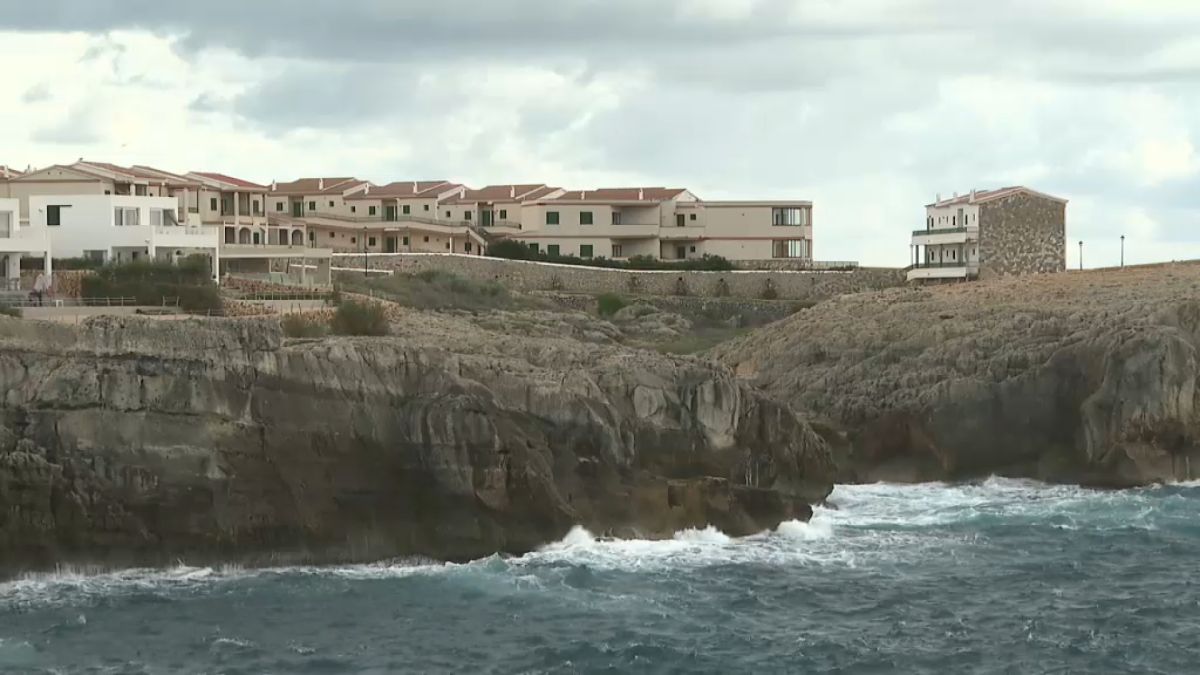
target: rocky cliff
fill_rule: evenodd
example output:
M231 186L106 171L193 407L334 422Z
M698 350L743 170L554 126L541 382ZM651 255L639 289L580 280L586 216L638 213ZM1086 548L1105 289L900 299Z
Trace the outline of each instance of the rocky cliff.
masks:
M1200 417L1197 405L1197 349L1200 345L1200 265L1173 265L1152 268L1060 274L843 296L716 349L714 354L746 379L820 421L824 436L833 444L841 481L961 479L993 474L1115 487L1200 477Z
M617 536L667 536L678 529L713 524L732 534L747 534L811 514L809 504L829 494L833 470L826 443L794 412L744 384L717 364L629 349L581 329L564 338L553 321L500 313L479 319L395 308L396 337L285 340L275 320L158 321L142 319L94 319L79 328L0 318L0 574L73 562L124 565L221 559L253 563L370 560L410 554L460 560L499 552L520 552L562 537L574 523Z

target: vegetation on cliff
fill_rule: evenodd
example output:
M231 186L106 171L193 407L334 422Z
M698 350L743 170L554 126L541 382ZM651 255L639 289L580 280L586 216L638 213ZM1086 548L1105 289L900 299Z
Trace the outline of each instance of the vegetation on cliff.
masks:
M212 281L208 258L201 256L189 256L175 264L168 262L135 261L128 263L104 265L94 268L93 272L80 278L81 294L84 298L132 298L139 305L161 305L176 302L186 311L218 313L223 305L217 285Z
M635 256L622 260L610 259L603 257L586 258L570 255L552 254L534 249L524 243L514 240L501 240L490 245L487 250L487 256L516 260L526 260L570 265L637 270L683 270L706 271L728 271L734 269L732 262L722 256L706 254L701 257L675 261L665 260L648 256Z

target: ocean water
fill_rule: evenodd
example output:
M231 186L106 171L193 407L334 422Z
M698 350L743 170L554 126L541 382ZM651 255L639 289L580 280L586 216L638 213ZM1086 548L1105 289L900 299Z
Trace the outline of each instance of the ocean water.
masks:
M831 497L838 509L820 509L811 523L786 523L775 531L735 541L714 530L681 532L670 541L598 541L582 529L537 553L510 559L494 557L462 565L410 562L337 568L136 570L98 575L58 573L0 584L0 673L1052 673L1200 673L1200 484L1111 492L993 479L978 485L840 486Z

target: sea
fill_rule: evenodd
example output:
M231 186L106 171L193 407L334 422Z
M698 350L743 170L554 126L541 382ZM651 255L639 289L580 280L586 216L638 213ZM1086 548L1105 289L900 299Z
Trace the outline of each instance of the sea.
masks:
M1200 673L1200 483L1121 491L1099 491L993 478L976 485L840 485L810 522L790 522L755 536L735 540L713 529L683 531L663 541L605 541L578 527L562 540L522 557L490 557L462 565L410 560L347 567L255 569L180 566L99 573L65 570L0 584L0 673L281 673Z

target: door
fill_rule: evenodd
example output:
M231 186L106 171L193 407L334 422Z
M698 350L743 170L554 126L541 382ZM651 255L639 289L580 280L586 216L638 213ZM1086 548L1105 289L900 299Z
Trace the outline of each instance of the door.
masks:
M676 214L677 227L685 227L686 222L684 214Z
M394 205L385 206L385 220L390 221L397 221L397 207Z
M396 237L390 236L385 238L385 252L390 253L397 253L397 242Z
M492 226L493 222L493 210L482 210L481 213L481 225L484 227L488 227Z
M302 202L298 201L294 201L292 204L292 216L298 218L303 216L303 206Z
M686 258L686 246L676 246L676 259L682 259Z

